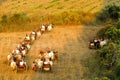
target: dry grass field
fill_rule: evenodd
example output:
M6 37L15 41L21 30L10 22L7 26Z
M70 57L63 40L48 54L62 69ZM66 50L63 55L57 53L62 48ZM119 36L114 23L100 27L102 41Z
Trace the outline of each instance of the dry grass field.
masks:
M90 1L86 0L8 0L6 1L5 2L1 4L0 9L2 13L0 13L0 16L5 15L3 14L11 15L11 14L23 12L28 14L30 17L34 17L35 16L40 17L46 14L53 14L60 13L64 11L81 11L79 10L87 12L89 11L92 12L98 12L104 5L105 1L103 0L88 0ZM70 5L71 4L73 5Z
M73 19L75 23L81 23L82 25L81 21L85 22L88 21L88 23L94 21L96 13L101 11L105 5L105 1L103 0L5 0L0 6L0 11L1 11L0 15L0 19L1 21L3 16L7 16L7 20L9 21L9 20L11 21L11 18L14 14L19 14L24 13L26 16L23 16L23 18L28 17L30 19L31 23L23 23L25 22L19 23L24 25L21 26L25 26L21 28L26 28L27 25L28 26L31 28L34 26L38 26L43 23L54 23L59 25L62 24L69 24L73 21L67 23L67 21L71 20ZM11 29L11 27L15 28L16 27L21 27L19 24L14 24L16 23L12 24L11 25L12 21L11 23L10 21L10 26L8 23L7 27ZM80 18L82 19L78 20L80 16ZM15 21L17 21L16 19ZM87 13L89 14L86 14Z
M48 23L52 23L56 25L77 25L75 24L79 25L84 24L90 25L89 24L96 21L96 17L103 8L108 5L113 5L113 3L119 6L120 6L120 1L118 0L0 0L0 32L9 32L13 31L15 32L16 30L23 31L29 31L33 30L34 27L38 28L41 25L39 24ZM94 24L96 24L95 22Z
M3 14L10 15L15 13L19 13L22 12L27 13L30 17L34 17L35 16L40 17L46 14L53 14L60 13L66 11L77 11L90 12L92 13L99 12L104 6L114 3L117 5L120 5L120 1L118 0L4 0L6 1L2 0L5 1L0 5L0 9L2 13L0 13L0 16L5 15Z
M97 31L101 29L103 27L88 26L84 26L80 25L82 26L56 26L51 32L45 33L38 39L34 42L26 58L29 65L29 69L27 72L23 71L18 71L18 73L12 72L10 66L8 66L7 61L7 56L17 45L20 41L22 41L25 36L26 33L31 33L29 32L24 32L6 33L0 33L0 42L1 40L0 47L0 67L1 71L0 76L0 80L89 80L91 79L87 79L89 71L87 66L84 66L84 63L86 63L86 59L90 57L93 53L93 51L88 49L88 41L94 37ZM52 68L52 72L36 72L32 71L31 66L32 61L37 57L40 49L47 49L45 48L49 47L58 51L59 53L59 59L58 63L54 63L53 67Z

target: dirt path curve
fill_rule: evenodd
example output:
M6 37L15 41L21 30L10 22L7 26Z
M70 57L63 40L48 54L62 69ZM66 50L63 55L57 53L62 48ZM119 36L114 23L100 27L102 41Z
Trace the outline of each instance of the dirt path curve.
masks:
M87 26L58 26L54 28L53 31L46 33L43 34L40 38L36 40L32 46L32 47L27 56L27 60L28 58L30 68L29 68L28 72L24 72L15 74L12 72L12 74L9 68L6 64L6 57L10 50L14 49L18 42L22 40L23 40L24 37L26 33L30 33L28 32L12 33L1 33L0 36L1 43L0 48L0 60L3 62L0 62L1 68L3 68L2 71L2 73L0 73L0 78L3 80L11 79L12 80L16 80L15 78L15 76L19 76L16 78L18 78L17 80L86 80L85 77L87 76L86 73L87 67L86 67L81 64L85 62L82 62L89 57L93 51L88 49L88 41L93 38L98 30L99 30L103 27ZM33 72L31 69L31 64L33 60L37 57L40 49L45 49L48 47L58 50L59 54L59 62L54 64L52 68L52 73L46 72ZM6 44L8 45L5 45ZM5 54L2 54L3 53Z

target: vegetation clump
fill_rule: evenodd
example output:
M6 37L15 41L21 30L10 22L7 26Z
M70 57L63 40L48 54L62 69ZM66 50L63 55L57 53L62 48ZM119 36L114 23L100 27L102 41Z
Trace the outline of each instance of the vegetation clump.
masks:
M111 21L111 23L106 25L108 26L100 30L97 34L97 36L103 37L108 39L109 41L108 45L96 51L94 56L93 56L91 60L93 60L88 64L90 69L94 70L93 77L96 80L120 80L120 23L119 19L120 17L119 12L120 14L120 7L115 5L110 5L106 7L105 6L105 10L104 8L103 11L99 14L98 19L100 21L103 23L105 23ZM90 63L94 61L96 63ZM97 67L94 67L95 66Z
M17 14L13 14L12 16L3 15L1 21L0 22L2 25L13 24L19 24L23 23L30 22L30 18L24 13L15 13Z
M120 71L120 30L119 26L120 24L119 20L116 24L109 26L108 27L103 29L98 32L98 36L100 36L105 37L109 39L109 44L106 46L96 51L96 53L93 60L95 59L96 61L96 63L95 63L91 66L95 65L99 65L97 68L96 72L94 73L98 73L97 75L99 78L94 79L97 80L105 80L101 78L102 77L106 77L109 79L104 79L107 80L120 80L120 73L119 75Z
M98 18L99 21L104 22L111 20L116 21L119 19L120 15L119 12L120 14L120 6L112 5L108 5L110 6L106 6L99 15Z

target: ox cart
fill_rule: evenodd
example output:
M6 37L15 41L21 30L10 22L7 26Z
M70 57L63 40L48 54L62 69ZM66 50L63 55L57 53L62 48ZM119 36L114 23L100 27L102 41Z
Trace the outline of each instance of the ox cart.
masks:
M23 70L27 71L28 70L28 66L26 62L21 60L17 61L16 62L17 67L16 68L16 72L20 71L18 70Z

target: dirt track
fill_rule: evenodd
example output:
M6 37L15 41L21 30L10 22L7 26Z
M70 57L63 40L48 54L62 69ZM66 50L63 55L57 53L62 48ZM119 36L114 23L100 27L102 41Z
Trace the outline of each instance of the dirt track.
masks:
M100 30L101 27L88 26L87 27L83 26L64 26L62 27L58 26L54 28L53 31L43 34L40 38L36 40L32 46L32 47L27 56L27 59L29 64L29 68L28 72L23 72L21 71L16 74L17 73L12 72L10 68L7 64L7 60L6 56L10 53L9 52L13 50L20 41L22 41L25 36L26 33L30 33L31 32L5 33L0 33L0 42L1 40L0 49L0 65L2 74L1 72L0 75L0 80L82 80L86 80L85 77L87 77L87 67L83 65L84 61L90 56L93 51L88 49L88 41L93 38L98 30ZM31 69L31 63L38 55L40 49L45 49L48 47L58 50L59 54L59 62L54 64L53 68L52 73L42 72L33 72ZM16 76L18 76L18 78L16 79Z

